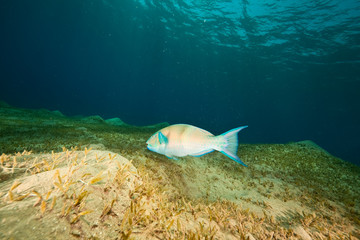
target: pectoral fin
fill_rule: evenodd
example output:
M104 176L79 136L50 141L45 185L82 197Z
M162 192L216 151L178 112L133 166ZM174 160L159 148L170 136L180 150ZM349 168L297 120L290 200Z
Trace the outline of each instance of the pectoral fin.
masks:
M166 157L170 159L179 160L179 159L173 156L166 155Z

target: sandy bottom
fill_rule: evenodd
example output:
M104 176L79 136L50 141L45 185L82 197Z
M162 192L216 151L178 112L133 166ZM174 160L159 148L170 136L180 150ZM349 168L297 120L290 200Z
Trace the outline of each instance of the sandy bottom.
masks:
M238 154L249 167L245 167L216 152L198 158L186 157L176 161L146 150L144 143L149 136L165 124L139 128L129 126L116 119L109 123L98 117L76 118L67 118L60 113L43 110L23 110L0 104L0 154L0 239L360 239L360 168L332 156L311 141L283 144L240 145Z

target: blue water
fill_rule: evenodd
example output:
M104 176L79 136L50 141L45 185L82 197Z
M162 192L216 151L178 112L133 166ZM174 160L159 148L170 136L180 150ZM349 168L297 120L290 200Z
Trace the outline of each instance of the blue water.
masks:
M192 124L217 134L242 125L250 126L240 134L240 141L246 143L282 143L310 139L334 155L355 163L360 164L358 155L360 126L360 2L356 0L283 1L227 0L182 0L73 0L69 1L59 0L12 0L2 2L0 8L0 68L1 90L0 99L19 107L56 109L68 115L99 115L104 118L119 117L128 124L145 125L161 122Z

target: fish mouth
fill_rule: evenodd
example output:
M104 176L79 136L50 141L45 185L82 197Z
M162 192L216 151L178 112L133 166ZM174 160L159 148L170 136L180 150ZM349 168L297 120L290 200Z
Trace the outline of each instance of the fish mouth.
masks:
M147 142L147 149L151 151L154 151L153 147L149 144Z

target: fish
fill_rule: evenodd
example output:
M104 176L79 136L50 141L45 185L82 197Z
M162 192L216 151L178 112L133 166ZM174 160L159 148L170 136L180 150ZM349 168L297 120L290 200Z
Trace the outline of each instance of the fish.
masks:
M164 128L154 133L146 142L147 148L151 151L164 155L169 158L177 160L177 157L181 157L190 156L199 157L214 151L217 150L236 162L246 167L248 166L243 162L240 159L237 155L238 143L238 132L249 126L242 126L228 131L220 135L216 136L209 132L201 128L186 124L175 124Z

